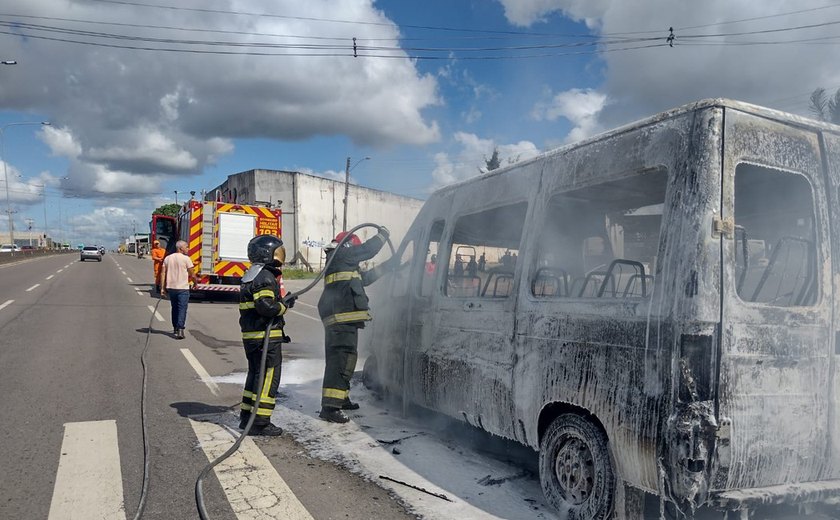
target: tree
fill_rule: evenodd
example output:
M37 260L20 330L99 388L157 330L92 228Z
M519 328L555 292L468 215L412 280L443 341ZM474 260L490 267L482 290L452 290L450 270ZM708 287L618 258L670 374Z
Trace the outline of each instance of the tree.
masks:
M485 163L486 171L490 171L500 168L501 164L499 157L499 153L497 148L494 148L492 155L490 159L485 159Z
M820 120L836 124L840 124L840 88L831 96L827 94L825 89L820 87L814 90L810 97L809 109Z
M176 217L181 206L182 205L172 203L168 204L164 204L153 211L153 214L158 214L168 216Z

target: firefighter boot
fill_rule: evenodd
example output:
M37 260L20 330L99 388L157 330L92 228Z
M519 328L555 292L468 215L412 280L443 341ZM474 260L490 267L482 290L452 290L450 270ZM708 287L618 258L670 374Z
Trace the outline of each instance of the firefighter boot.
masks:
M360 407L358 403L352 402L348 397L343 403L341 407L341 410L358 410Z
M282 435L283 431L282 428L271 423L269 423L263 426L252 425L252 427L248 434L250 436L268 436L273 437Z
M350 420L343 412L340 408L323 407L319 414L319 418L329 422L340 423L346 423Z

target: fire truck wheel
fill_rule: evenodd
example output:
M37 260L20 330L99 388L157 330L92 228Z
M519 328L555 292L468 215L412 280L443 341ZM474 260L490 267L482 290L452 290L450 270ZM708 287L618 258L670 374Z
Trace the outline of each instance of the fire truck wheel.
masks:
M540 480L544 494L548 502L570 520L600 520L609 518L612 511L616 484L606 436L598 426L577 414L563 414L556 418L547 429L540 443L539 464Z

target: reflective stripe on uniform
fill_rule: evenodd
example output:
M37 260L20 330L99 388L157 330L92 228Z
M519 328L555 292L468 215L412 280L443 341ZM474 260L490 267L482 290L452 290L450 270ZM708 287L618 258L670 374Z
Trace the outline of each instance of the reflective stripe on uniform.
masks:
M322 393L323 397L336 399L343 400L347 399L349 395L349 390L345 390L330 388L323 388Z
M340 281L348 281L354 279L361 279L361 274L356 271L346 271L344 272L338 272L325 276L324 281L325 285Z
M239 305L239 309L242 310L254 309L255 307L255 303L251 301L252 302L240 302Z
M269 289L263 289L253 294L253 300L256 300L265 297L269 297L274 298L275 294L273 290Z
M246 340L251 339L265 339L265 330L260 331L256 331L242 332L242 339ZM283 338L284 334L282 329L274 329L269 333L269 338Z
M322 320L324 325L327 326L343 323L347 323L372 320L369 310L363 310L361 311L355 311L335 314L327 317Z

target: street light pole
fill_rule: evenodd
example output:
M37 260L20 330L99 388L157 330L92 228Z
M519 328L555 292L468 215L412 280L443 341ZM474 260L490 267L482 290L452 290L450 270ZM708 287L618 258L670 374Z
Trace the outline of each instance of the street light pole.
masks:
M176 190L174 190L175 198L175 203L177 206L178 202L178 191Z
M350 166L351 158L348 156L346 160L345 173L345 190L343 202L343 222L342 231L347 231L347 225L348 203L349 195L349 175L352 170L362 162L371 158L366 156L355 163L352 167Z
M3 164L3 168L5 184L5 190L9 223L9 228L10 242L14 247L14 225L10 200L9 187L10 181L8 175L4 145L4 137L6 128L13 126L28 125L51 125L47 120L42 122L20 122L10 123L0 126L0 160Z

